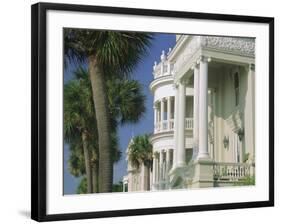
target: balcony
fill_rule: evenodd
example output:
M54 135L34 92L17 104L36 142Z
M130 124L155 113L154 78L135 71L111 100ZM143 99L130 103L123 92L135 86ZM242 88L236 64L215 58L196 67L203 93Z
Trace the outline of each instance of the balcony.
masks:
M155 128L154 133L158 133L162 132L173 131L174 129L174 119L170 119L168 122L168 120L164 120L156 123L155 126ZM185 129L188 130L193 130L193 118L185 118Z

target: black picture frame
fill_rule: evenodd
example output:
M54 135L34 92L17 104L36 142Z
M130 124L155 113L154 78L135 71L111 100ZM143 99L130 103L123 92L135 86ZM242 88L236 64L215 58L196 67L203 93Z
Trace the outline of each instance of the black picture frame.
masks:
M31 37L32 44L31 52L32 66L31 64L32 81L31 85L32 101L31 115L32 127L32 149L31 162L32 160L31 171L32 176L31 185L31 218L38 221L46 221L78 219L125 216L186 212L229 209L248 208L274 206L274 18L266 17L261 17L219 14L156 10L144 9L109 7L66 4L44 3L37 3L32 6L31 26L32 24ZM221 21L244 22L251 22L265 24L269 24L269 121L269 200L265 201L203 205L189 206L165 207L143 209L121 210L94 212L59 214L48 215L46 211L46 140L47 117L46 110L47 108L46 101L46 39L47 35L46 30L46 14L48 10L57 10L81 12L95 12L115 14L134 15L160 17L200 19Z

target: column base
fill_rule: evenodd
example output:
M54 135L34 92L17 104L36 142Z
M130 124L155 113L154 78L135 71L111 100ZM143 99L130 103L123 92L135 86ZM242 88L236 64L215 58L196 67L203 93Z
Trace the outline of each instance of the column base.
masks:
M197 158L197 159L202 160L211 160L209 153L198 153Z
M193 188L199 188L214 187L214 181L213 166L214 162L210 157L204 158L200 158L199 156L194 162L194 174L192 180L188 183L188 187Z

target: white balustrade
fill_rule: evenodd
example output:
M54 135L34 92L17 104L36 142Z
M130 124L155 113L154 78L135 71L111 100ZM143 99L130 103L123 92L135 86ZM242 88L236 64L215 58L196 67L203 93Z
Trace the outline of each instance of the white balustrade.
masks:
M185 129L190 130L194 129L193 128L193 118L186 118L185 121Z
M214 178L215 180L219 180L238 181L243 179L243 178L251 176L251 164L243 163L215 163L214 166Z
M174 130L174 119L170 119L170 130Z
M167 120L163 120L162 123L162 129L163 131L167 131L168 129L168 121Z
M155 132L160 132L161 128L161 122L157 122L155 125Z
M161 62L155 66L153 73L155 79L161 77L170 75L174 74L174 64L171 63L167 61L163 62ZM162 68L161 70L161 66L163 66Z
M166 120L158 122L155 125L155 133L169 131L173 131L174 129L174 119L170 119L170 121ZM193 130L193 118L186 118L185 121L185 129L188 130ZM169 126L168 124L169 121Z

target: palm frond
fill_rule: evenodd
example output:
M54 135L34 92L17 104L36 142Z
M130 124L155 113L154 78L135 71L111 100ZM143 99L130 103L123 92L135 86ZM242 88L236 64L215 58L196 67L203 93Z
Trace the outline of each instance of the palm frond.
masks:
M81 62L85 62L90 55L95 55L99 63L103 68L105 74L111 74L113 72L119 75L126 76L130 75L133 70L142 57L146 55L149 47L153 38L153 33L134 32L114 31L101 31L86 29L82 29L64 28L64 47L65 61Z

